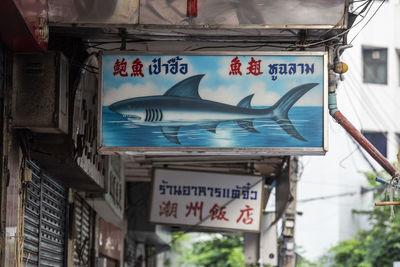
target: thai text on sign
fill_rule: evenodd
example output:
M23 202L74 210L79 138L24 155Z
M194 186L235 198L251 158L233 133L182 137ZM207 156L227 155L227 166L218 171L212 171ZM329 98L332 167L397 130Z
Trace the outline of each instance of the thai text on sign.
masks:
M197 172L157 169L154 174L150 220L152 223L162 223L180 225L187 225L195 227L203 227L229 229L248 231L259 231L260 222L262 191L262 178L257 176L223 174L217 173Z
M190 65L186 62L184 56L173 56L170 58L166 59L159 57L155 57L146 65L145 60L138 57L130 61L126 60L125 57L119 57L115 60L113 68L113 75L123 77L134 77L143 78L146 76L159 75L173 75L180 74L184 75L189 74L189 69ZM306 75L314 75L314 63L301 63L293 62L287 63L273 62L263 62L263 60L256 57L252 57L246 60L240 59L236 56L232 56L229 66L227 66L227 74L231 76L254 75L252 76L269 75L272 81L276 80L281 76Z

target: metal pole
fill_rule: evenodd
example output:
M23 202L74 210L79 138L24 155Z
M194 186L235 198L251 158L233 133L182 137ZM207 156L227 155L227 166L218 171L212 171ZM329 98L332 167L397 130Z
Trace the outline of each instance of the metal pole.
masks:
M399 175L397 171L383 155L364 137L351 123L338 109L332 116L339 123L368 153L393 177L395 177Z
M337 102L335 76L332 67L329 71L328 103L329 113L364 149L394 178L399 178L399 173L377 149L361 134L359 130L355 128L349 120L338 110ZM334 66L333 48L329 47L328 59L330 65ZM344 49L350 47L345 45L337 48L337 56L339 56L339 49L343 50Z

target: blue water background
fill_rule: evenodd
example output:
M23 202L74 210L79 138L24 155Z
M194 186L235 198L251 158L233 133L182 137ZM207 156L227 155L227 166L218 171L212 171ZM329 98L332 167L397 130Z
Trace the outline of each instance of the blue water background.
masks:
M265 119L255 119L253 122L254 128L261 133L252 133L242 128L234 121L229 121L221 122L218 126L215 134L210 132L195 125L180 127L178 138L182 145L179 145L171 142L165 138L159 126L143 126L137 125L127 120L120 115L109 110L107 106L103 106L102 123L102 146L113 147L323 147L323 107L319 106L295 106L290 109L289 113L289 117L297 130L307 141L300 141L290 136L277 125L274 121ZM264 107L253 107L256 108L266 108Z

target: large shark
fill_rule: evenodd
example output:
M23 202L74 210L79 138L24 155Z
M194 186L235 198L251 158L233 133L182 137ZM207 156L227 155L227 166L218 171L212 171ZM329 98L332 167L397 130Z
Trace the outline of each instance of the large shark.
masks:
M288 117L288 113L291 107L307 92L319 83L309 83L298 86L290 90L283 96L271 107L262 109L254 109L250 106L254 93L244 98L235 106L203 99L199 95L198 91L200 82L204 74L189 77L179 82L173 86L162 95L140 97L123 100L112 104L108 107L112 111L120 114L128 120L138 125L147 126L159 126L164 136L171 142L176 144L180 144L178 137L179 127L189 125L196 125L213 133L216 133L216 129L219 123L226 121L236 121L239 126L248 131L254 133L260 133L253 126L253 120L262 118L274 120L286 133L292 137L302 141L306 141L295 128Z

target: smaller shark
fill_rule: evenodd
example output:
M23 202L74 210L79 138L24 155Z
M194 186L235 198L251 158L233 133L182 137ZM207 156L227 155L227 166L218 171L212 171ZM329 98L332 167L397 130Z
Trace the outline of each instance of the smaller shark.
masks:
M273 120L290 136L302 141L307 141L296 129L288 117L288 113L291 107L306 93L311 89L319 84L317 83L309 83L298 86L290 90L283 96L272 107L261 109L254 109L250 106L254 93L244 98L235 106L203 99L199 95L198 90L200 81L204 77L204 73L184 79L173 86L162 95L140 97L122 100L109 106L110 110L119 114L135 124L145 126L159 126L164 136L171 142L177 144L181 144L178 138L179 129L181 126L196 125L213 133L216 133L216 129L219 123L226 121L235 121L242 128L253 133L260 133L253 126L253 119L269 119Z

